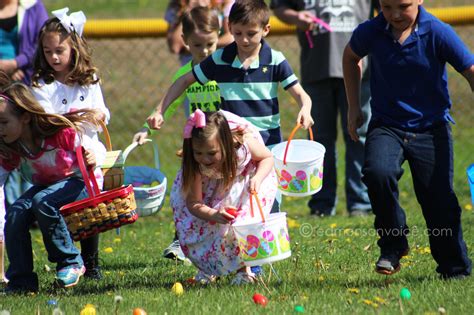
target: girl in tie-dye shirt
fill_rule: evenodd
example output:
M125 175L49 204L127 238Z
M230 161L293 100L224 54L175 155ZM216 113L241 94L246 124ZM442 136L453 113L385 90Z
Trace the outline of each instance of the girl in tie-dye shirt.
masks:
M20 83L12 83L5 73L0 72L0 184L3 188L4 181L10 171L18 168L24 178L34 185L28 190L5 211L3 196L3 189L0 189L0 228L4 231L5 243L10 264L5 275L10 280L5 291L16 293L36 292L38 288L38 277L33 271L33 257L31 247L31 238L28 230L32 221L37 220L50 261L57 264L56 280L61 287L69 287L78 283L80 276L86 271L79 250L75 247L63 218L60 213L60 208L64 205L87 196L83 180L79 170L75 150L82 145L82 130L91 124L96 126L97 112L93 110L82 110L62 116L45 112L26 86ZM95 166L95 157L92 151L85 150L84 159L88 166Z

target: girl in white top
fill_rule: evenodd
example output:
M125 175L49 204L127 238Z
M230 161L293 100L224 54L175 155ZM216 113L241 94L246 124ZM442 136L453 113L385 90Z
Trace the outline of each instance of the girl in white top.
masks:
M51 12L55 17L46 21L40 32L37 52L34 63L33 88L33 93L39 102L47 112L62 114L81 109L97 109L103 114L102 119L107 123L111 114L105 105L97 73L97 69L92 63L90 48L82 34L83 27L86 19L82 11L75 12L68 16L68 8ZM97 130L92 127L87 130L85 135L92 139L93 147L99 166L105 156L105 146L99 141Z
M105 105L97 74L97 68L92 64L90 48L82 34L86 18L82 11L72 13L67 16L68 7L51 12L55 17L47 20L40 31L37 51L34 62L34 72L32 80L33 94L46 111L50 113L63 114L83 109L94 109L99 110L101 116L99 118L107 123L111 114ZM98 235L81 241L82 256L86 267L85 277L99 280L102 277L98 265ZM101 165L105 157L106 147L99 141L97 129L92 125L85 130L84 137L90 139L91 147L87 147L96 154L97 165Z

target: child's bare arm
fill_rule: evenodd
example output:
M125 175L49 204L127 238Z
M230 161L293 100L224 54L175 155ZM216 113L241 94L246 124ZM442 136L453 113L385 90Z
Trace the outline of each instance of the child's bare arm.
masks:
M353 51L348 43L344 51L343 58L343 70L344 80L348 105L348 130L351 140L358 141L359 137L356 130L363 124L363 118L361 110L360 101L361 70L360 65L361 58L353 52Z
M471 91L474 92L474 65L471 65L471 67L462 72L462 74L466 79L470 85Z
M312 103L311 99L308 94L307 94L299 83L298 83L288 88L288 91L292 97L293 97L300 107L300 111L299 111L296 123L298 124L302 124L303 128L307 129L312 126L314 122L311 116L311 111Z
M189 211L195 216L199 218L204 220L216 222L222 224L228 224L234 217L226 212L225 209L214 209L204 204L202 198L202 181L201 177L198 173L195 178L193 186L191 190L186 197L186 205Z
M283 6L273 9L274 13L279 19L288 24L292 24L296 25L299 29L304 31L308 30L312 30L314 27L314 14L309 11L297 11L293 9Z
M247 144L249 148L252 160L258 161L258 164L255 175L251 178L249 190L252 191L258 192L261 183L268 174L272 171L274 163L272 154L268 148L267 148L250 134L245 134L244 139Z
M196 80L192 72L189 72L174 82L167 91L165 95L158 105L155 110L147 119L148 126L152 129L160 129L164 121L163 114L172 102L184 93L187 87L197 81Z

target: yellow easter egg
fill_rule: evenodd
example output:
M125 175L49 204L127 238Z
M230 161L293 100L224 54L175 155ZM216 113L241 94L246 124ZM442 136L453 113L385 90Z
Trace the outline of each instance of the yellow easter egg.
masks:
M176 282L172 287L171 290L175 295L179 296L183 294L184 293L184 289L181 283L180 282Z
M80 311L80 315L96 315L96 310L94 306L95 305L90 304L86 304L84 308Z
M321 182L320 178L315 176L311 176L310 187L311 185L311 190L314 190L320 187L321 183Z
M160 182L159 181L153 181L150 186L153 186L151 187L156 186L160 185Z

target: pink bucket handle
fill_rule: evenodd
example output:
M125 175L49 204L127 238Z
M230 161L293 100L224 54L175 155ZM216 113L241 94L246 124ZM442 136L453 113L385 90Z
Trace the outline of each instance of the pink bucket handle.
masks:
M289 146L290 143L294 136L294 135L298 129L299 128L303 126L301 124L297 124L292 131L288 139L287 144L285 148L283 160L283 164L286 165L286 159ZM309 129L310 139L312 142L313 140L313 134L311 126Z

